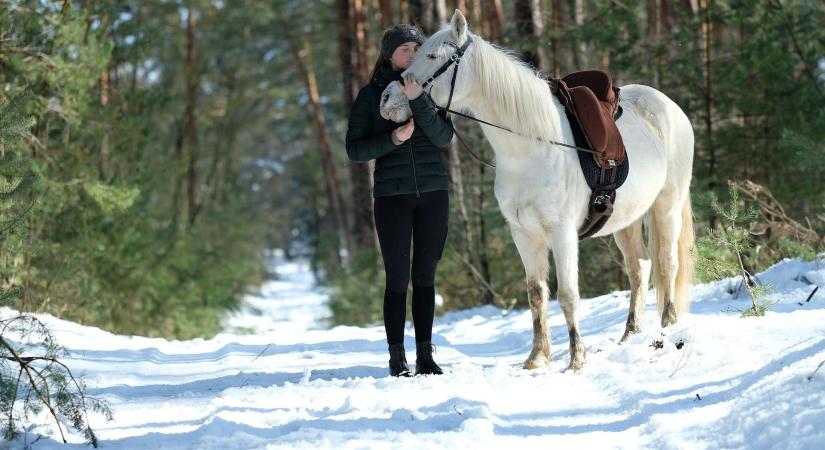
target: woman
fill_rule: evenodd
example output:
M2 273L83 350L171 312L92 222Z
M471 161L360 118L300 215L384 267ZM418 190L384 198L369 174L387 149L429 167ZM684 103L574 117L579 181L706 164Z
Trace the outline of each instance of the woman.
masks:
M425 41L417 28L407 25L397 25L387 29L382 36L380 55L367 85L361 88L352 107L346 139L346 148L351 162L366 162L375 159L373 195L375 225L381 249L386 279L383 308L384 322L390 356L389 367L391 376L411 376L404 349L404 330L406 317L406 293L410 278L410 238L413 242L412 269L412 310L416 343L416 374L443 374L442 369L433 361L431 340L434 311L434 282L436 269L446 240L449 214L448 175L441 151L452 140L453 130L449 119L437 113L432 100L422 93L421 83L409 74L399 86L408 98L414 116L406 123L400 124L383 119L378 112L381 93L391 81L401 79L400 74L409 67L417 49Z

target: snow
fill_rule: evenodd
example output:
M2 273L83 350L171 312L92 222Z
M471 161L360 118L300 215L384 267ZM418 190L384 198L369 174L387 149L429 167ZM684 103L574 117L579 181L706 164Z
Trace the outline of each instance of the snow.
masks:
M644 332L619 346L626 318L629 294L625 291L582 300L580 310L581 332L589 351L584 369L577 373L565 371L569 357L566 325L556 301L549 308L553 360L547 368L531 371L520 369L532 343L530 311L516 310L507 314L491 306L446 314L435 319L436 360L449 372L443 376L396 379L388 377L384 326L328 328L327 290L315 285L305 262L287 262L278 256L275 266L279 280L268 282L226 321L226 330L214 338L183 341L116 335L45 315L41 316L71 353L66 361L75 373L82 373L92 395L107 400L114 411L114 422L91 416L103 449L229 449L494 448L749 449L825 449L825 367L814 371L825 358L825 288L805 302L815 287L825 285L825 261L784 260L757 276L775 288L768 298L776 303L763 318L740 318L738 311L748 308L749 300L733 279L693 286L691 313L666 330L657 325L655 296L648 295ZM57 429L41 414L27 434L6 445L17 449L41 437L31 448L63 449ZM406 335L409 361L415 362L413 325L408 321ZM71 432L69 448L84 446L81 434ZM4 318L16 312L4 307L0 312Z

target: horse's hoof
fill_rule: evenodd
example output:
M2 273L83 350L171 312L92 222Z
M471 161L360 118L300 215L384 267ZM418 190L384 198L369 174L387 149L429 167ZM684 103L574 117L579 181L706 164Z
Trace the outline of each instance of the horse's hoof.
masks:
M546 356L542 355L534 356L531 355L523 364L523 368L527 370L532 370L541 368L546 366L549 364L549 360Z
M677 322L677 318L676 313L674 307L672 303L670 304L666 303L664 307L662 312L661 323L662 328L664 328L674 324Z
M632 335L637 334L641 332L641 330L635 327L627 327L624 333L619 342L619 344L624 344Z
M566 370L569 371L577 372L582 369L584 364L584 359L580 360L576 359L578 360L571 360L571 361Z

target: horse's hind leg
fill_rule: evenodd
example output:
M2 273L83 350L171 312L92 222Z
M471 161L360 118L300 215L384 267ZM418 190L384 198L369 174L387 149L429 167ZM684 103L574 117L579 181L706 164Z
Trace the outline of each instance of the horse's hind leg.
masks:
M550 355L550 344L548 336L547 315L547 306L549 294L547 280L549 273L548 248L545 234L535 235L529 235L522 228L511 225L511 233L520 255L526 272L528 292L528 299L530 304L533 322L533 343L532 350L522 368L529 369L541 368L549 363Z
M623 256L631 287L631 294L629 311L625 331L619 343L625 342L631 335L641 331L642 326L651 265L651 261L644 243L642 228L642 217L628 227L615 233L616 242Z
M558 299L568 327L570 351L570 360L569 369L578 370L584 365L586 350L579 333L577 310L579 301L578 278L578 239L576 227L571 224L561 224L558 229L554 229L551 235L552 248L556 269L559 289L558 294Z
M651 241L650 249L652 256L652 274L657 293L657 308L661 316L661 326L666 327L676 323L678 314L675 302L677 272L679 268L678 247L678 240L682 224L681 211L682 202L674 202L669 199L665 200L660 198L654 204L651 219L650 235Z

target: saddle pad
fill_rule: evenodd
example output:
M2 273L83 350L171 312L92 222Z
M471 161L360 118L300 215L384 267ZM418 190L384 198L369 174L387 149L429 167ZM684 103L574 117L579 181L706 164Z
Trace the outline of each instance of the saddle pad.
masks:
M591 190L596 189L601 171L601 169L591 154L583 151L577 151L578 156L581 168L586 181ZM588 142L584 135L582 130L578 123L569 111L565 109L566 114L572 130L576 146L585 148L589 148ZM620 187L625 181L629 172L629 161L626 155L624 159L617 167L616 180L616 188Z

